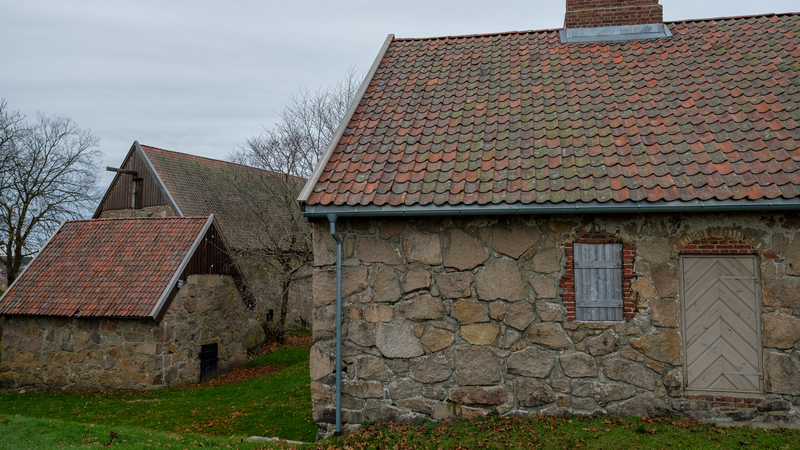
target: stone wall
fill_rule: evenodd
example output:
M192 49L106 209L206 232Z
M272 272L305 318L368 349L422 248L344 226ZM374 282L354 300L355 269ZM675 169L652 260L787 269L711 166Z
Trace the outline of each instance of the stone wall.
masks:
M3 335L2 360L0 364L0 388L42 388L108 390L120 389L131 390L158 389L199 382L199 355L201 344L219 343L219 373L223 373L246 361L246 348L256 340L258 332L263 332L244 305L231 277L216 275L191 275L176 296L160 324L148 319L75 319L51 317L7 317Z
M312 287L312 280L313 268L310 266L304 266L298 273L298 280L294 281L290 284L287 309L287 317L286 322L287 328L294 329L310 329L313 308Z
M338 227L345 242L343 267L344 337L343 420L353 425L366 421L410 421L425 418L468 417L493 411L507 415L558 414L681 415L705 419L747 419L797 422L800 390L800 235L800 217L796 214L672 214L668 215L590 215L341 221ZM684 383L677 261L682 247L709 236L732 237L757 250L763 284L762 328L765 395L740 396L683 394ZM580 322L568 320L564 303L567 244L589 234L618 237L635 250L632 286L636 312L625 322ZM315 224L314 245L315 252L313 334L316 342L311 352L313 416L324 432L334 419L335 293L335 243L329 234L327 221Z
M233 255L243 275L248 282L248 289L257 300L255 309L256 317L268 326L274 325L279 322L282 309L283 296L287 293L287 315L285 325L287 329L311 329L311 321L313 302L311 291L313 268L306 262L295 259L285 266L269 255L256 254L239 254ZM268 311L272 311L272 321L267 320L270 315ZM288 287L284 287L287 279L289 280Z

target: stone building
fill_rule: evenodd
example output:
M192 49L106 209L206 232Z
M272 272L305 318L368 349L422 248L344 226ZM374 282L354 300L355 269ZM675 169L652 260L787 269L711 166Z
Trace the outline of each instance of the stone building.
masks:
M330 148L299 198L315 225L314 338L311 360L313 415L324 433L335 419L336 272L342 270L342 421L351 426L367 421L407 421L497 413L505 415L681 415L703 419L799 422L800 408L800 101L798 74L800 14L789 14L663 23L658 2L567 1L567 29L425 39L398 39L390 34ZM333 231L341 238L343 262L337 265Z
M256 209L242 194L270 196L275 193L265 187L274 174L253 167L145 146L135 141L119 169L113 169L117 174L105 194L93 217L98 218L134 217L206 216L214 214L232 249L236 260L256 300L257 317L263 321L279 320L285 295L287 303L286 325L290 328L309 328L312 304L311 293L311 268L303 261L290 257L290 261L276 264L264 260L261 250L264 246L263 235L274 228L291 228L292 224L281 220L269 206L269 200L259 203L265 206ZM293 274L285 284L280 271L288 265Z
M115 389L143 390L170 387L191 383L226 371L246 361L246 350L264 338L252 308L237 289L242 277L227 255L227 243L211 215L205 218L159 218L103 219L64 222L31 264L0 299L0 315L4 316L2 359L0 363L0 388Z

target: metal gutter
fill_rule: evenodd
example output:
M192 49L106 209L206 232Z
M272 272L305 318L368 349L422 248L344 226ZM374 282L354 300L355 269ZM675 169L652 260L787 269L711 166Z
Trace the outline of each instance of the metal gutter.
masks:
M213 213L209 217L178 268L171 278L170 281L160 297L157 303L152 310L149 316L155 320L159 315L161 309L165 304L177 282L183 272L197 249L204 238L206 233L213 222L215 222ZM217 230L219 233L219 229L217 226Z
M324 169L331 157L333 152L341 139L346 129L378 68L388 48L395 36L393 34L389 34L386 39L357 93L351 102L349 109L340 123L334 136L311 176L303 188L298 198L299 202L304 203L308 200Z
M514 203L455 205L406 205L398 206L354 205L306 205L304 216L309 218L322 217L334 214L340 217L442 216L451 215L487 215L601 213L723 212L800 210L800 199L789 199L780 198L769 200L709 200L637 202L633 201L613 202L615 201L600 202L595 200L587 202L534 203L530 204Z
M336 425L335 436L341 435L341 382L342 348L342 246L343 242L336 232L336 223L337 217L334 213L327 216L330 223L330 232L336 243L337 252L336 263L336 372L335 376L336 402Z
M170 192L167 188L160 175L153 165L146 153L143 150L137 140L133 142L139 152L142 154L144 160L158 181L160 186L167 196L170 202L173 209L178 217L185 217L175 201Z

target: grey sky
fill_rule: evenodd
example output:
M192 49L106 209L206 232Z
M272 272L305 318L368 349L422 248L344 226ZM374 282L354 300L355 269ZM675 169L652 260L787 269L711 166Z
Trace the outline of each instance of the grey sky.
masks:
M134 140L153 146L221 159L248 137L271 125L291 93L302 88L313 90L335 83L351 67L366 71L389 32L399 37L426 37L562 27L566 0L547 1L517 0L475 1L406 0L401 2L329 0L262 1L148 0L144 1L2 0L0 4L0 98L6 98L9 107L33 118L37 112L71 116L82 128L90 128L99 136L106 158L102 165L118 166ZM686 0L661 0L666 20L672 20L800 11L797 0L703 2ZM103 182L109 184L112 174L104 171Z

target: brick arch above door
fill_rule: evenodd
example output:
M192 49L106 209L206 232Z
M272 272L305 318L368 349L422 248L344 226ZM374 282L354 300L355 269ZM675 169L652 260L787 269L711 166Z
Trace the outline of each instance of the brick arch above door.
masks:
M762 245L761 241L756 238L747 238L742 231L731 229L707 229L689 234L676 243L678 254L685 255L738 255L759 254L759 249Z

